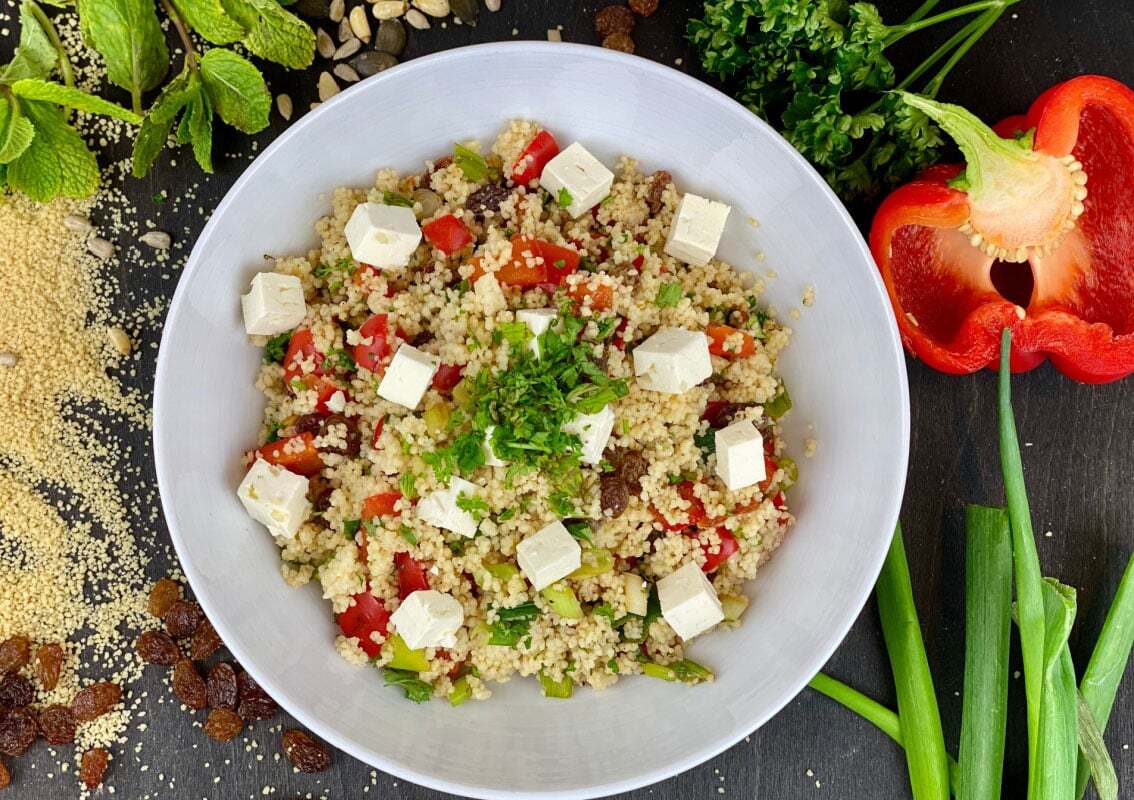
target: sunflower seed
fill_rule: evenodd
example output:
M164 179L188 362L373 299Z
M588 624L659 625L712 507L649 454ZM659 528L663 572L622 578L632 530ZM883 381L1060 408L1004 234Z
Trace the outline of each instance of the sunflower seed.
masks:
M489 12L496 12L500 10L501 6L501 0L485 0L485 6Z
M76 214L69 214L63 218L62 224L67 230L78 233L88 233L93 229L93 225L87 217Z
M335 60L341 60L349 57L358 52L361 48L362 44L360 40L356 38L350 38L336 49L332 57Z
M129 355L132 350L133 345L131 339L122 328L115 326L108 329L108 336L111 343L119 354L123 356Z
M320 102L313 102L309 104L309 110L313 111L318 108L321 104Z
M364 6L357 6L351 10L348 17L351 29L358 38L363 41L369 42L372 32Z
M170 247L172 242L170 234L162 231L152 230L139 237L139 241L157 250L166 250Z
M18 362L19 358L13 353L5 351L0 351L0 367L14 367Z
M549 42L562 42L562 37L561 32L557 29L548 29L546 33L546 37Z
M368 77L396 65L398 61L394 56L388 53L375 51L367 51L356 56L349 64L363 77Z
M351 82L356 82L361 79L359 73L352 67L348 64L344 63L338 63L333 70L333 74L344 81Z
M349 18L345 17L340 21L337 36L338 42L344 42L354 37L353 31L350 25Z
M317 51L322 58L330 58L335 50L335 44L331 37L321 27L316 30Z
M285 121L289 121L292 117L294 108L292 98L287 94L281 94L276 97L276 104L278 112Z
M412 4L418 9L431 16L439 18L449 15L451 9L449 0L412 0Z
M318 95L321 102L325 102L340 92L340 89L332 76L329 72L324 71L320 73L318 80Z
M479 7L476 0L449 0L450 7L457 20L472 27L477 25L479 14Z
M406 13L406 3L402 0L379 0L372 6L372 12L375 18L380 20L396 18L401 16Z
M114 245L102 237L92 236L87 241L87 250L98 259L105 260L111 258L114 254Z
M409 10L405 16L406 22L412 27L419 30L430 29L430 24L426 16L418 9L414 8Z
M397 19L385 19L380 22L375 41L375 49L396 56L400 55L404 49L406 42L406 32L403 23Z
M331 20L335 22L340 22L343 18L345 14L345 0L333 0L330 4L328 15Z

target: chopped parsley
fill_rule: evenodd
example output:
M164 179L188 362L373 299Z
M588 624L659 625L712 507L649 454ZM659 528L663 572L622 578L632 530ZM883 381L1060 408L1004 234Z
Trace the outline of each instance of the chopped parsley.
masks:
M414 532L410 526L405 524L402 524L399 529L399 535L411 545L417 545L418 540Z
M399 488L403 496L408 499L413 499L417 497L416 482L416 475L412 473L405 473L399 479Z
M613 620L614 616L613 607L607 603L603 603L593 607L592 612L594 615L607 617L609 619Z
M346 537L353 540L361 526L361 519L352 519L344 521L343 532Z
M511 346L518 347L525 345L532 337L532 331L526 323L522 322L501 322L493 333L499 332L502 338L508 341Z
M335 348L329 351L327 355L327 360L333 368L348 372L357 371L357 365L351 352L347 350Z
M680 282L668 282L662 284L654 300L655 305L662 308L673 307L677 305L681 299L683 292Z
M454 163L460 168L466 179L476 182L485 180L489 174L489 168L485 158L475 151L457 142L454 147Z
M497 620L490 625L489 645L513 647L529 634L531 622L540 616L541 612L534 602L529 601L512 608L496 608Z
M285 332L269 339L264 348L263 358L266 363L282 363L288 348L292 334L291 332Z
M497 516L497 521L503 522L510 520L515 516L516 510L510 507L502 510Z
M337 275L348 275L354 271L354 263L352 259L348 257L344 257L332 264L321 263L314 268L313 273L314 277L321 279L333 278ZM338 285L341 285L341 279L338 279ZM329 285L334 285L333 279Z
M694 442L701 451L704 459L715 452L715 430L710 429L702 433L698 433L694 434Z
M617 329L621 321L620 317L607 317L597 321L597 332L596 337L598 341L604 341L612 336Z
M619 668L617 658L611 658L607 663L608 668L612 673L619 674Z
M595 262L589 256L582 256L579 263L578 268L580 271L589 272L596 272L598 268Z
M421 703L427 701L431 698L433 690L432 685L418 678L416 673L409 670L388 668L383 668L384 679L387 686L398 686L404 690L406 698L416 703Z
M270 443L280 440L279 432L282 427L282 422L274 420L268 423L268 428L267 432L266 443Z
M581 520L565 522L564 525L573 538L593 545L593 530L588 522Z
M569 207L573 202L574 198L570 192L566 187L563 187L558 190L557 200L559 207L565 209Z
M475 495L471 495L461 492L456 499L456 504L458 508L470 514L475 520L479 521L484 518L489 509L488 503L482 498Z
M388 191L383 191L383 204L390 206L398 206L412 208L414 204L411 199L399 193Z
M445 543L453 556L459 556L463 555L466 546L467 540L463 538L458 538L460 539L448 540Z

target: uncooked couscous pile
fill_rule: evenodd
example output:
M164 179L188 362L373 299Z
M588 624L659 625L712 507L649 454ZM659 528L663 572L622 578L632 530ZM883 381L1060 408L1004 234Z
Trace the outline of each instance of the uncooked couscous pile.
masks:
M748 603L742 588L779 545L793 520L783 496L797 476L777 423L791 401L774 367L790 333L764 310L759 282L714 257L730 211L727 205L681 192L665 170L646 175L626 156L611 171L578 142L566 148L535 122L515 121L483 153L477 141L460 143L417 175L381 170L371 188L336 189L332 213L316 223L322 246L303 256L279 258L273 271L256 275L242 300L246 329L265 355L256 383L268 398L263 427L238 494L251 516L266 525L281 549L283 577L296 587L317 579L342 628L336 647L347 661L376 666L413 701L446 696L452 704L489 697L490 683L537 675L546 696L569 697L575 685L607 687L629 673L692 683L713 678L710 667L685 658L685 642L719 624L736 625Z

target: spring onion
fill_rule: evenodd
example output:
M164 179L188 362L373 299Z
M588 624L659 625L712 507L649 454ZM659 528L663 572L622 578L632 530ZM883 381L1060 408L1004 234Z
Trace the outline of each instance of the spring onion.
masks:
M550 698L567 699L571 697L573 693L573 682L570 676L565 674L561 679L557 680L554 679L541 670L538 675L538 678L542 688L544 697Z
M1029 800L1046 800L1050 798L1071 798L1074 791L1078 749L1077 694L1074 669L1068 642L1076 611L1075 590L1050 578L1044 578L1042 585L1045 615L1045 643L1042 670L1043 681L1040 710L1038 760L1033 766L1035 781L1029 785Z

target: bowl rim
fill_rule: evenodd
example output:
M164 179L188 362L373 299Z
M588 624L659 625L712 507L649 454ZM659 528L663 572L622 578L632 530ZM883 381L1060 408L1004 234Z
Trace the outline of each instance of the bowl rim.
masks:
M155 470L164 519L181 566L197 599L236 660L295 719L331 745L357 759L398 778L434 790L487 800L520 800L533 797L550 800L602 797L638 789L679 775L720 754L768 722L799 694L839 647L866 604L889 549L879 542L864 574L868 579L857 589L858 601L847 605L823 645L811 657L798 677L765 712L691 749L683 758L627 779L564 790L538 791L498 790L472 784L458 783L423 773L352 742L309 716L301 705L292 701L289 692L259 669L247 649L229 633L208 590L208 583L189 559L184 558L185 542L171 512L173 503L170 489L175 483L163 443L164 423L159 411L168 400L162 387L169 360L167 341L180 318L185 294L200 264L198 253L243 188L255 179L263 164L318 118L336 113L340 106L359 101L365 92L343 92L292 123L258 154L227 191L198 236L182 270L164 322L155 369L152 440ZM675 81L686 89L707 96L727 114L739 115L771 138L813 186L825 195L854 237L860 256L866 260L870 283L886 311L888 343L898 373L900 457L889 483L894 489L883 510L893 529L898 520L907 476L910 441L910 407L906 363L897 325L889 309L888 297L867 245L846 208L815 169L768 123L716 88L686 73L649 59L585 44L525 40L483 43L454 48L416 58L359 82L373 92L394 77L431 70L439 64L463 60L471 54L508 54L530 50L548 58L564 53L617 64L630 64L664 81Z

